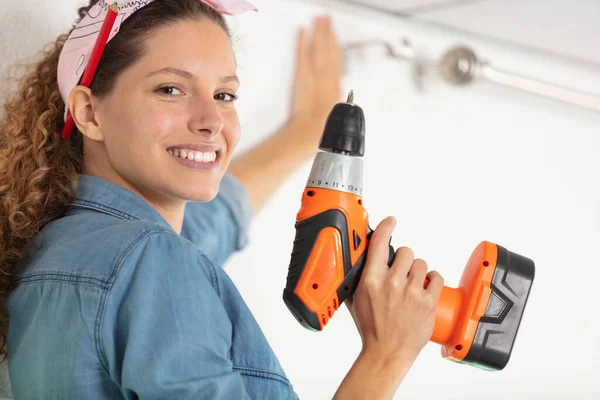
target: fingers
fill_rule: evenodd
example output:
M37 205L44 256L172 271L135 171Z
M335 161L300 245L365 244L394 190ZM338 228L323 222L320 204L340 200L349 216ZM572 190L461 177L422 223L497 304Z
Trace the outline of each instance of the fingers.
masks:
M343 67L343 63L342 48L338 40L333 28L333 24L331 18L327 16L326 25L327 30L326 41L327 53L329 54L330 64L330 68L335 67L335 72L341 74Z
M393 279L401 281L408 281L407 285L413 285L428 292L436 303L439 299L444 285L444 278L436 271L428 271L427 263L422 259L414 259L414 255L411 249L406 247L398 248L391 270L393 271Z
M430 281L426 289L434 298L436 302L438 301L444 286L444 280L442 276L436 271L431 271L427 273L426 278Z
M297 40L297 72L304 72L307 68L309 61L309 49L307 35L306 29L302 28L298 31Z
M449 357L452 353L452 351L450 347L446 345L442 345L441 348L441 355L444 359L445 358Z
M428 267L425 261L421 259L415 259L408 273L408 280L409 285L415 285L423 289L424 284L427 274Z
M393 263L391 269L395 279L399 279L402 281L406 281L409 272L414 260L414 253L412 249L407 247L399 247L396 251Z
M327 43L328 25L327 21L324 17L320 16L315 19L314 25L314 29L313 38L311 45L311 51L314 64L314 68L317 70L321 70L327 67Z
M313 69L319 73L339 73L341 70L341 49L334 32L330 16L318 16L314 22L314 29L310 52L313 63Z
M330 56L335 55L340 51L340 47L333 29L333 25L332 20L330 16L323 16L322 19L323 28L321 32L322 34L321 40L323 44L325 50Z
M388 217L382 221L381 221L373 233L370 240L366 263L364 269L363 274L377 273L379 271L386 271L388 268L387 264L389 252L388 247L392 233L396 225L396 220L392 217Z

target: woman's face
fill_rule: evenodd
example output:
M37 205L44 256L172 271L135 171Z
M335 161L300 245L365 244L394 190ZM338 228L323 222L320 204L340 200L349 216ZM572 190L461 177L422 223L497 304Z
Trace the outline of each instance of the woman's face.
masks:
M118 77L111 93L97 101L97 123L103 135L103 146L93 146L91 150L102 154L90 154L95 173L141 194L153 204L181 200L208 201L215 197L219 188L219 183L227 168L240 136L239 120L233 101L239 87L235 60L228 35L218 24L207 21L186 21L161 28L146 41L146 51L141 58Z

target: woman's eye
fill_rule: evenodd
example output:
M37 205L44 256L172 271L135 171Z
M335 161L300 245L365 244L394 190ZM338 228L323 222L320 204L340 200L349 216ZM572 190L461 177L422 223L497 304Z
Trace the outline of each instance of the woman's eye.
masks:
M180 96L184 93L178 88L174 86L162 86L157 89L158 92L165 95L170 96Z
M229 102L232 102L238 99L238 96L227 93L220 93L215 96L216 101L217 100Z

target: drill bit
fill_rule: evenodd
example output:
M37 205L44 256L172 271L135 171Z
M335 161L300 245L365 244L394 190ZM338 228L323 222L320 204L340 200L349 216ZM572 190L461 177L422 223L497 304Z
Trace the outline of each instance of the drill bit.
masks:
M354 94L353 90L351 90L348 95L347 102L348 103L353 103L354 98Z

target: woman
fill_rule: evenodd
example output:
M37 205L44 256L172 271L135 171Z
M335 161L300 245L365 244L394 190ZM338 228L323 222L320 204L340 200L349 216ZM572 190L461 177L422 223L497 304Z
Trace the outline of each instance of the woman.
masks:
M234 102L239 85L235 61L221 3L213 0L150 0L129 15L106 46L90 88L76 84L59 64L68 34L60 37L23 81L19 93L5 105L5 116L0 125L0 185L1 205L0 254L3 312L1 331L15 397L54 399L162 398L177 399L292 399L297 397L262 332L234 286L219 265L245 244L248 221L289 172L313 153L326 116L338 95L342 58L328 19L318 19L310 52L303 34L299 40L294 103L289 123L273 137L229 165L241 132ZM435 305L443 284L440 276L414 257L410 248L399 248L391 269L386 265L388 244L395 222L388 217L375 229L363 278L349 307L363 341L363 349L336 394L336 398L390 398L433 331ZM107 10L104 0L78 10L81 18ZM78 128L67 141L60 137L68 114ZM124 9L134 3L125 0L117 2ZM431 281L427 288L422 287L426 276ZM257 181L257 176L268 176L273 179ZM85 26L85 18L72 32Z

